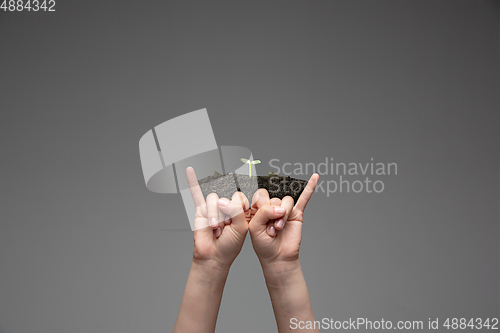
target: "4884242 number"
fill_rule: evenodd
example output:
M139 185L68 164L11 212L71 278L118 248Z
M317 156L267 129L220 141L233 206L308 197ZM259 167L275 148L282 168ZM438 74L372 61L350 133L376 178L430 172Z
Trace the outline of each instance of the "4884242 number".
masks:
M7 11L13 12L16 11L20 12L21 11L55 11L55 4L56 6L55 0L3 0L2 4L0 5L0 9L6 12Z

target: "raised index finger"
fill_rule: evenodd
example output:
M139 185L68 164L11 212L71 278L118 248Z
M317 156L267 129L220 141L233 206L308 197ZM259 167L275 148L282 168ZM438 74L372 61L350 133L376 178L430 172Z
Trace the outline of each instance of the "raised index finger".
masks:
M194 169L192 167L188 167L186 170L186 174L189 188L196 208L203 206L205 204L205 200L197 179Z
M308 202L310 199L316 187L319 177L319 175L315 173L311 177L304 190L297 201L295 208L301 211L302 212L304 212Z

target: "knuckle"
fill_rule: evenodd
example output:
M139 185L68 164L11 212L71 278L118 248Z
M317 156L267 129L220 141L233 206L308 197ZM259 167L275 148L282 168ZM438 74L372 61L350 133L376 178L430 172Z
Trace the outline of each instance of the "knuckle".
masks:
M281 204L282 200L278 198L274 197L276 198L272 198L271 201L272 204Z
M217 198L218 198L218 194L216 192L212 192L206 197Z
M244 194L242 192L238 191L237 191L233 193L232 197L233 201L234 199L241 200L244 196Z
M202 207L196 207L195 210L195 217L204 217L202 216L206 215L206 207L200 206Z
M263 209L265 213L270 214L274 214L274 207L273 207L270 205L265 205L260 209Z
M241 207L241 205L244 201L244 197L242 196L241 192L235 192L232 197L232 202L235 203L239 204Z
M233 213L233 217L235 215L237 215L243 212L243 210L241 204L237 203L232 203L231 208L231 212Z
M267 190L263 188L261 188L258 190L259 194L260 195L269 196L269 194Z
M238 203L241 208L242 206L244 210L247 210L249 207L249 202L245 194L241 192L238 191L233 194L232 201L234 201Z
M231 201L227 206L228 211L232 213L233 212L236 210L237 206L237 204L233 201Z
M213 192L211 193L207 196L207 200L218 200L219 198L217 194L218 193Z

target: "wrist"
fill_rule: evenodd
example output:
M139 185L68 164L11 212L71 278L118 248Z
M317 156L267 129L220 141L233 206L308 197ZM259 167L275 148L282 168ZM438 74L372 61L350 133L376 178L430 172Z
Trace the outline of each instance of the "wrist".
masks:
M265 262L261 262L261 264L266 282L269 287L276 288L280 288L294 284L303 282L304 280L300 262L298 258L293 260L281 261Z
M197 284L204 286L210 285L211 286L223 285L227 278L230 268L230 264L221 263L211 259L199 259L193 258L190 273Z
M229 272L230 266L231 268L232 263L227 263L219 261L215 259L201 259L194 257L192 259L192 265L201 269L206 270L213 272Z
M278 261L262 265L266 283L268 289L275 314L281 332L289 329L289 325L291 318L297 318L302 321L313 321L315 320L307 287L303 274L300 261L298 259L291 261Z

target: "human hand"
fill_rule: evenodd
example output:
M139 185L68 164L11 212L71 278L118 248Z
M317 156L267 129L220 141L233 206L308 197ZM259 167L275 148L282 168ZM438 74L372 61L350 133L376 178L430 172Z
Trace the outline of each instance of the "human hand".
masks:
M319 177L317 174L313 174L295 205L293 199L289 196L284 197L283 200L276 198L270 199L267 190L263 189L259 189L254 195L252 199L251 214L251 220L249 226L249 231L251 236L253 247L260 261L263 266L269 266L275 263L296 261L299 257L299 253L302 234L303 214L309 200L316 187ZM276 219L269 219L270 212L278 212Z
M194 170L191 166L186 169L187 179L196 209L194 225L194 243L193 260L204 265L205 263L214 264L219 268L228 269L241 250L243 244L248 230L248 224L250 220L250 216L249 201L243 193L239 192L234 193L231 200L224 198L219 198L215 192L208 195L206 201L201 190Z

